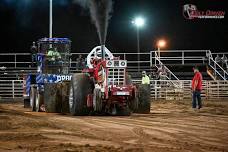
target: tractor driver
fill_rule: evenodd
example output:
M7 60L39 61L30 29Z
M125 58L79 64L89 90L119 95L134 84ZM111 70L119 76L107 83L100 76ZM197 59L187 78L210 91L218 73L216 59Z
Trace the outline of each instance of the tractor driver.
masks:
M54 53L53 48L49 48L47 52L47 58L49 62L53 62L55 60L54 55Z
M60 61L61 57L60 53L57 51L57 48L52 49L54 48L49 48L47 55L48 59L49 62L55 64L53 63L58 63Z

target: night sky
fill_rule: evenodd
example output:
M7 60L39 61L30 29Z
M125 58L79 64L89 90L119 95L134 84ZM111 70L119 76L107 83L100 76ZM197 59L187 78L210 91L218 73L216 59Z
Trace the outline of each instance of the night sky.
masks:
M228 23L227 25L228 14L226 0L197 0L193 1L177 0L114 0L112 17L109 24L106 46L113 52L136 52L137 47L136 38L136 29L131 23L134 17L138 15L143 16L146 20L146 26L140 29L140 43L142 52L148 52L155 49L155 44L156 40L163 38L168 41L168 45L166 49L174 50L183 49L209 49L214 52L219 51L223 52L228 50ZM0 0L0 18L1 48L1 52L30 52L29 48L32 42L44 37L48 37L49 23L49 0ZM71 0L53 0L54 5L53 8L54 21L53 26L53 33L54 37L69 37L72 41L72 52L89 52L94 46L99 45L99 41L95 27L91 22L89 11L82 8ZM199 10L206 10L225 11L225 19L204 19L188 20L183 17L182 8L184 4L195 4Z

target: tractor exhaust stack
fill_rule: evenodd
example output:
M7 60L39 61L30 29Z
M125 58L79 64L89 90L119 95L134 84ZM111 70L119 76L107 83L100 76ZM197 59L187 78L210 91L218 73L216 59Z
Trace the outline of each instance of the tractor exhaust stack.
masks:
M105 45L103 45L105 44L101 45L101 50L102 60L106 59L105 58Z

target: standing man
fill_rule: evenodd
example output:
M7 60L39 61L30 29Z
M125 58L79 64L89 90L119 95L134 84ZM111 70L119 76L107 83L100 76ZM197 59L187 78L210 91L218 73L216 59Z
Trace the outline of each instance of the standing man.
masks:
M192 93L193 91L192 99L193 97L192 102L192 107L193 109L198 108L198 109L202 108L201 94L202 88L202 75L199 71L198 67L195 67L193 68L194 72L194 76L192 80ZM196 101L197 99L197 103ZM198 102L198 106L197 104Z
M81 53L77 59L76 58L77 64L76 62L77 65L76 66L78 70L82 70L83 68L83 59Z
M35 44L35 42L33 42L33 45L31 47L31 55L32 63L32 67L34 67L34 64L36 61L37 48Z
M228 63L227 65L228 60L225 54L224 53L221 59L222 63L222 69L223 67L226 72L228 65Z
M217 56L215 57L215 61L218 65L219 64L221 63L221 59L218 53Z
M142 74L142 84L148 84L149 85L150 84L150 80L148 76L146 75L146 71L143 71Z

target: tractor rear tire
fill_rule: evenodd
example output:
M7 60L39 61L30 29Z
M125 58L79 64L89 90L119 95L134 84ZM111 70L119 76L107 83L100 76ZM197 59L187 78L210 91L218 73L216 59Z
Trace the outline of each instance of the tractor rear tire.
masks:
M61 107L61 101L62 99L60 94L61 84L55 83L45 83L44 86L44 90L45 90L44 94L45 102L44 101L45 106L45 110L46 112L55 113L60 113L62 108Z
M79 74L74 74L72 77L70 87L69 104L69 108L71 115L88 115L89 113L89 109L87 106L87 96L92 93L93 90L92 85L93 85L90 79L86 74L82 73L77 73Z
M138 86L138 108L134 111L137 113L141 113L146 114L150 113L151 104L150 91L150 86L146 84L142 84Z
M37 88L33 86L30 88L30 103L31 109L32 111L36 111L36 100Z
M130 100L129 105L129 107L132 112L136 112L138 108L139 104L139 99L137 95L136 97L134 97Z
M128 109L133 112L135 112L138 108L138 101L139 103L138 99L139 101L138 94L136 91L137 90L134 90L132 98L131 98L129 103L128 104L129 108ZM126 75L126 85L132 85L133 83L130 75Z

